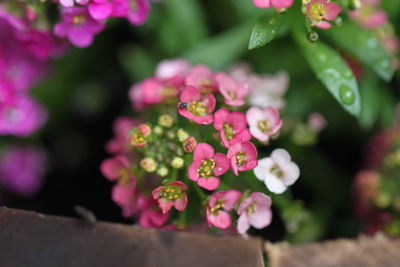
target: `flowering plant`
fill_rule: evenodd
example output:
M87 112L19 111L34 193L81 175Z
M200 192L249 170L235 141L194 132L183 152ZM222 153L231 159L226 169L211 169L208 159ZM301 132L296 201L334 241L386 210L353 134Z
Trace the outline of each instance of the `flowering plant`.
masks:
M203 216L208 225L222 229L232 228L235 224L239 234L245 234L251 226L259 230L269 225L272 217L270 192L281 194L300 177L300 171L285 149L275 149L270 156L260 159L262 152L261 147L273 143L280 133L283 123L278 110L273 103L264 102L260 105L251 105L253 97L258 97L260 88L268 96L272 91L262 89L263 83L269 79L246 72L238 67L230 73L214 72L204 65L191 66L188 62L179 59L161 62L158 67L154 76L132 86L129 93L134 109L142 114L135 120L123 117L115 122L115 136L107 145L107 150L115 156L102 161L101 169L106 178L115 182L111 198L122 208L124 217L136 217L141 225L147 227L172 227L180 229L189 229L202 222L195 219ZM265 183L264 187L257 183L257 178ZM151 211L151 219L146 218ZM254 191L262 188L261 192ZM147 204L142 206L144 200Z

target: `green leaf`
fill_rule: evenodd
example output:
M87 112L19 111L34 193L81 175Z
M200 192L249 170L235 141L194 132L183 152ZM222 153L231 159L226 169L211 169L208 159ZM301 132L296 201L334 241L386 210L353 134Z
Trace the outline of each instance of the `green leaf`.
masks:
M369 73L365 73L362 80L360 85L361 89L360 93L362 102L363 103L360 117L359 121L361 126L365 128L369 128L372 127L377 118L379 112L381 100L381 95L380 91L378 87L378 79L375 74Z
M296 40L304 56L314 72L330 92L346 111L357 117L360 115L361 103L357 82L351 70L346 63L338 53L320 40L314 43L310 43L307 39L305 33L302 31L295 31L294 34Z
M239 58L246 50L246 46L248 35L251 25L249 22L211 38L207 39L185 52L183 56L195 64L205 64L216 70L225 67L229 64L233 63L233 61Z
M332 39L340 48L353 55L361 62L365 64L386 81L389 81L393 77L394 71L391 66L391 57L385 50L380 42L371 31L366 30L349 21L345 21L342 26L333 28L327 32L326 36Z
M284 14L276 13L272 17L268 14L262 15L257 21L252 30L252 31L248 47L249 50L262 47L274 39L284 18Z

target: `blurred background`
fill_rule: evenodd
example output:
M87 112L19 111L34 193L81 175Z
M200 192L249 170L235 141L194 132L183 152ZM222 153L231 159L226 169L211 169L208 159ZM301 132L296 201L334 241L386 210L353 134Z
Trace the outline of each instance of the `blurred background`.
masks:
M254 7L251 1L243 0L184 0L167 0L152 3L149 19L143 26L133 27L125 20L115 19L108 21L105 30L97 36L90 47L83 49L73 47L62 57L54 61L48 76L35 86L32 92L48 110L49 118L44 127L33 135L24 139L2 137L1 145L24 144L34 144L46 150L47 166L40 191L30 196L24 196L0 186L0 202L8 207L32 210L54 215L75 216L73 206L80 205L92 210L99 220L130 223L121 216L120 208L112 202L110 196L111 184L99 172L99 163L108 156L103 146L112 136L112 123L116 117L123 114L133 115L128 96L130 86L152 75L158 62L163 59L183 57L194 63L205 63L215 70L226 70L236 62L247 62L255 72L274 74L280 71L286 71L290 78L285 114L293 120L304 121L311 112L318 112L326 118L327 126L311 145L300 136L287 135L273 143L272 147L284 147L288 149L301 170L301 177L293 187L293 198L300 200L285 215L276 215L271 226L259 233L266 238L275 241L285 238L294 242L301 242L342 237L354 237L366 228L354 212L355 198L354 179L359 171L369 168L371 152L369 145L376 136L396 123L396 107L399 97L399 75L397 71L390 83L382 82L367 69L362 69L361 96L369 99L368 109L363 107L361 119L357 119L346 112L334 99L315 76L292 39L290 32L283 30L281 36L263 48L248 51L247 46L252 27L259 16L266 11ZM383 5L397 31L400 25L400 9L392 0L384 0ZM373 87L376 96L364 96L365 86ZM289 225L284 223L284 216L290 217L293 229L288 232ZM330 40L322 34L320 38L336 47ZM307 221L300 228L296 224L296 220ZM400 179L400 173L394 175Z

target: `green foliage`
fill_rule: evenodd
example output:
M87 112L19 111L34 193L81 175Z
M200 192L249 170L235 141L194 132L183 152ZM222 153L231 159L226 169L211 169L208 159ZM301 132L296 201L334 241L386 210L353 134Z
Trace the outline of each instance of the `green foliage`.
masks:
M294 35L298 45L308 63L313 71L339 103L343 106L343 108L353 115L357 117L359 116L361 108L361 102L357 83L352 71L340 55L340 54L321 41L310 43L302 32L296 30Z
M262 15L257 21L252 30L248 48L249 50L261 47L267 44L274 39L277 34L282 23L284 18L284 14L277 13L272 16L266 14Z
M337 45L345 51L353 55L361 62L370 68L384 80L388 81L393 77L394 71L391 66L391 58L375 35L370 31L363 29L349 21L345 21L340 27L333 28L327 32L326 36L333 40Z

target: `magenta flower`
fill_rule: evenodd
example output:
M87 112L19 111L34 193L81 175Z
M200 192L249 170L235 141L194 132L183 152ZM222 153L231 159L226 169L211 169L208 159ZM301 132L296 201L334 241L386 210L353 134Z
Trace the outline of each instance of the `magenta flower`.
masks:
M244 114L240 112L229 112L226 108L222 108L215 112L214 117L214 128L220 132L220 137L224 146L227 148L231 145L238 142L243 142L251 140L251 135L247 127L247 123L246 118Z
M70 7L72 8L63 8L61 13L62 21L58 23L54 26L54 32L56 36L61 37L66 37L70 42L76 46L81 48L88 47L93 41L94 35L102 31L104 27L104 23L96 20L91 17L88 12L86 8Z
M246 114L247 121L249 125L252 136L263 142L268 142L269 138L278 132L281 128L283 123L279 116L279 112L273 107L269 107L262 109L255 107L251 107Z
M139 110L149 105L160 103L168 99L177 97L179 93L177 87L174 83L174 79L164 81L157 78L150 78L145 80L138 84L132 86L129 91L129 96L135 110Z
M90 0L59 0L60 4L64 6L65 7L71 7L75 5L76 4L82 5L86 5L89 1Z
M214 153L213 147L208 144L204 143L199 143L194 151L193 162L188 169L188 175L190 179L197 182L199 186L204 188L208 190L214 190L218 187L220 182L219 177L226 172L229 168L229 162L228 158L224 155L220 153Z
M212 112L214 111L216 104L216 100L213 94L207 92L203 97L199 90L192 86L188 86L182 91L180 98L180 103L178 103L178 112L184 117L194 121L199 124L211 124L213 121L213 117Z
M12 135L25 137L31 134L43 125L47 118L47 114L43 107L34 100L24 95L20 95L14 99L11 104L7 105L0 106L0 135Z
M134 196L136 187L136 179L132 177L131 177L127 180L121 180L121 178L120 178L119 182L114 185L112 189L112 200L118 205L123 208L130 204L134 200Z
M114 136L106 145L106 149L108 153L115 154L121 154L126 155L131 151L130 140L130 132L134 127L138 125L138 122L128 117L121 116L117 118L114 122L113 127Z
M272 6L276 8L277 9L283 9L288 8L293 4L293 0L253 0L254 5L260 8L269 8Z
M102 173L107 179L111 181L115 181L119 179L126 180L127 184L131 177L130 164L127 158L126 158L122 156L117 156L115 157L106 159L101 163L100 168L100 169Z
M271 207L272 201L270 197L262 193L258 192L254 192L241 203L238 208L237 213L239 217L237 224L237 229L240 234L245 234L251 226L257 229L261 229L267 226L271 223L272 218L272 214Z
M207 222L209 226L213 226L224 229L228 228L231 224L231 217L229 213L234 207L234 206L241 197L241 193L236 190L229 190L227 191L220 191L216 192L210 196L208 204L206 211Z
M128 12L125 16L131 24L136 25L140 25L144 23L147 19L150 7L149 0L127 0L128 2Z
M242 143L236 143L229 147L227 154L227 156L230 161L233 172L238 176L238 172L253 169L258 165L257 156L257 151L254 145L250 142L244 142Z
M342 10L340 6L335 3L328 2L330 0L313 0L307 4L306 9L307 9L306 13L308 18L313 25L323 29L327 29L331 28L331 24L327 21L331 21L335 20L338 15Z
M161 226L168 220L169 214L170 213L163 213L159 207L157 201L151 197L145 198L147 197L139 196L137 200L137 208L140 213L138 222L142 227L151 228L156 228Z
M217 82L219 91L223 96L225 100L225 103L232 106L240 106L244 104L245 103L245 99L244 99L249 93L249 89L248 84L240 82L236 80L232 77L224 73L219 73L217 74L216 74L215 78Z
M21 146L12 146L6 148L0 155L0 184L4 186L8 190L17 194L25 196L29 196L35 194L41 187L43 182L43 178L46 168L47 158L45 152L35 147Z
M152 193L153 198L157 200L160 207L163 213L167 213L174 206L177 210L182 211L186 209L187 203L187 195L183 192L188 189L186 185L180 181L174 181L164 186L160 186L153 190Z
M187 76L185 81L187 86L191 86L197 88L199 91L204 92L211 92L215 91L216 85L215 79L214 78L214 74L207 66L201 65L197 65L192 68L190 72Z

